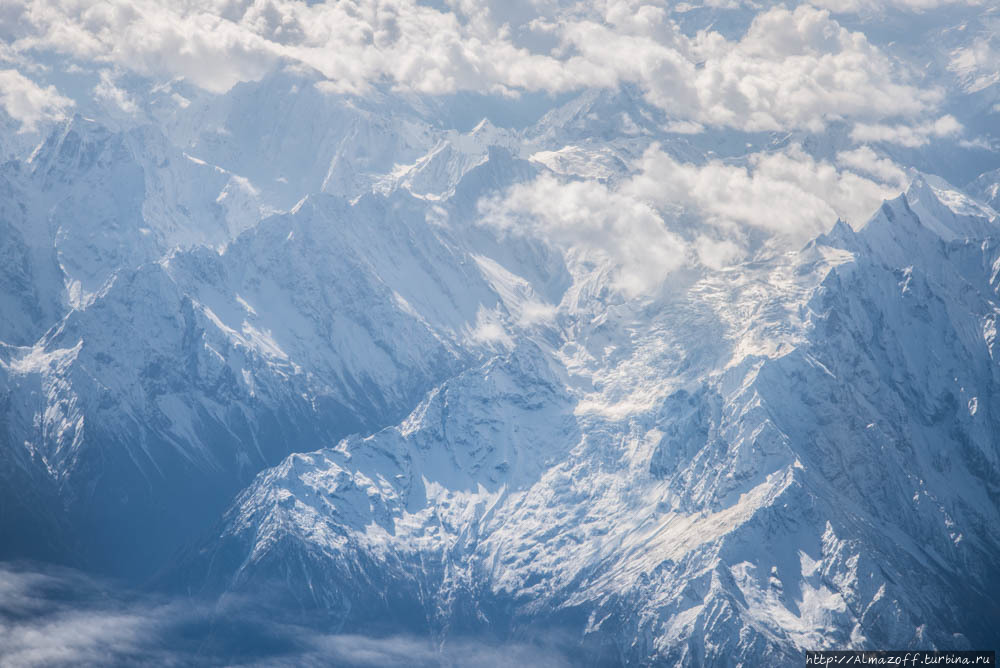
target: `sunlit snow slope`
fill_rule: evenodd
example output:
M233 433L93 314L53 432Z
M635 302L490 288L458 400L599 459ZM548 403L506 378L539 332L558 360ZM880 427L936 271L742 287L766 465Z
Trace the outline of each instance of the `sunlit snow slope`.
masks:
M727 3L388 3L367 13L368 3L202 3L173 6L83 10L44 1L0 10L0 557L67 564L225 613L242 605L326 633L430 638L441 649L469 639L559 646L572 665L799 665L806 648L993 648L1000 642L1000 367L994 351L1000 308L999 10L985 2ZM180 26L169 40L128 37L157 25Z

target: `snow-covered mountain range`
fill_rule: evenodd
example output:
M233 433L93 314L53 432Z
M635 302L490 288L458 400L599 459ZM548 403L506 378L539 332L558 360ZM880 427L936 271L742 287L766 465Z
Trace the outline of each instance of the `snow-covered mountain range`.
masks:
M806 648L994 649L1000 626L1000 369L994 356L1000 300L999 14L989 3L873 2L837 7L774 4L526 3L480 7L482 24L463 3L394 3L353 63L325 61L312 30L344 8L286 1L270 15L255 3L168 17L146 6L124 26L213 21L229 61L195 50L203 70L143 42L111 43L112 14L78 15L56 3L27 3L0 21L0 176L0 559L62 564L225 612L245 604L324 634L428 637L442 652L473 637L489 643L555 643L570 665L799 665ZM48 44L56 17L94 39L87 52ZM465 50L429 64L448 29ZM206 663L257 660L227 649ZM27 652L8 656L13 665L37 663Z

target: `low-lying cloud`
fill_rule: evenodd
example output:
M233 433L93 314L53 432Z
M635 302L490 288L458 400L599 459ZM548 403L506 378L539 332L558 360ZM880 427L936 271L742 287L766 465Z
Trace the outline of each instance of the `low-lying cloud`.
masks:
M543 174L532 182L512 187L502 198L493 198L482 203L484 221L504 232L521 233L539 237L572 255L571 261L586 263L593 261L613 266L616 286L631 297L651 290L668 274L686 263L687 243L666 227L661 216L650 203L634 197L629 193L597 181L568 180L552 174Z
M540 643L498 643L471 638L458 638L439 643L425 636L403 634L376 637L359 634L334 634L262 617L251 599L235 600L223 605L190 599L136 594L72 570L36 566L0 564L0 666L7 668L66 666L142 665L179 666L202 665L255 666L339 666L363 668L417 666L478 666L543 665L558 668L571 665L557 647Z
M483 223L504 233L534 236L564 251L578 275L596 269L612 272L614 285L630 298L656 289L671 273L684 266L700 264L716 270L744 258L763 242L794 248L830 228L838 218L860 227L883 200L896 194L906 185L906 174L889 159L880 157L868 146L838 154L836 164L811 157L796 144L779 151L751 153L741 165L717 159L700 164L679 161L655 144L633 166L633 174L616 185L549 172L479 203Z

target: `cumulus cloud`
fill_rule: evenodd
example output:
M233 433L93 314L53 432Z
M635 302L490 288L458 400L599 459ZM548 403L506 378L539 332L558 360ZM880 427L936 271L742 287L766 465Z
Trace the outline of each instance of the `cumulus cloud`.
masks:
M16 35L11 47L17 51L52 50L160 76L181 76L209 90L223 91L240 81L257 78L282 63L300 64L323 73L326 90L359 93L376 82L429 94L469 90L511 95L524 91L559 92L632 83L640 87L651 102L669 112L680 127L695 131L700 125L725 126L754 131L795 128L816 130L843 118L866 123L923 116L938 104L942 92L916 85L860 33L844 29L827 11L804 5L791 10L778 6L759 13L741 40L728 40L712 30L686 36L660 3L623 0L588 2L456 0L434 6L414 0L349 0L312 4L287 0L191 0L183 3L113 0L101 3L31 0L27 9L8 20L4 32Z
M647 151L640 162L640 173L622 187L629 196L667 207L679 207L695 216L700 223L732 232L737 239L740 228L751 228L799 244L828 229L838 217L857 225L867 219L885 197L891 195L898 185L879 183L846 169L839 169L831 163L811 157L796 145L782 151L753 153L749 156L745 167L714 159L703 165L677 162L668 154L655 148Z
M16 70L12 69L0 70L0 104L10 116L21 123L23 130L33 130L39 121L60 119L64 117L67 110L74 105L73 101L63 96L52 86L42 87Z
M762 14L755 19L744 39L735 47L708 61L699 78L709 117L718 124L736 125L732 115L748 119L743 127L753 130L775 130L788 127L798 127L818 131L831 119L913 117L932 109L941 99L941 90L925 90L899 82L891 61L867 40L863 34L846 30L826 13L804 5L792 11L780 8Z
M980 4L982 0L813 0L814 5L826 8L839 13L854 13L866 11L880 11L890 8L918 12L929 10L951 5L973 5Z
M7 31L17 34L12 47L18 51L48 50L84 59L118 64L145 74L171 74L185 77L200 86L213 91L224 91L239 81L259 78L274 62L273 43L225 17L226 12L239 3L218 2L162 3L149 0L129 1L115 0L99 3L52 0L35 0L28 3L28 8Z
M836 157L837 164L873 176L882 183L895 186L901 190L905 189L908 179L906 172L898 165L890 159L881 157L869 146L863 146L856 149L839 152Z
M658 212L649 203L596 181L566 180L551 174L543 174L530 183L515 185L501 198L488 199L481 204L485 222L505 232L529 234L540 237L572 254L581 263L595 262L613 267L615 285L628 296L636 296L655 288L665 276L686 263L687 244L682 238L667 228Z
M940 138L958 136L962 131L962 126L952 115L945 115L936 120L910 125L899 124L895 125L858 123L854 126L851 132L851 138L858 142L885 142L913 148L928 144L932 138Z
M485 199L480 205L483 223L508 234L532 235L564 251L578 274L595 270L612 272L613 284L630 298L656 289L672 271L696 263L718 269L746 257L757 243L772 243L794 247L829 229L838 218L859 226L876 210L881 201L905 188L906 176L895 164L866 147L840 153L835 164L811 157L796 144L781 151L753 153L739 166L717 159L701 164L681 162L657 146L650 147L634 165L634 175L613 186L600 181L569 178L546 173L528 183L515 185L503 194Z
M650 101L684 122L757 131L797 128L821 131L829 122L850 119L912 118L922 116L941 102L942 90L909 84L896 65L861 33L846 30L826 11L803 5L791 10L781 6L757 14L742 40L728 41L716 32L702 32L691 38L683 34L662 8L626 2L609 2L602 19L570 20L553 27L573 55L566 60L567 68L582 60L589 75L588 85L613 85L624 80L640 85Z
M311 4L287 0L232 1L198 0L181 3L163 3L152 0L110 0L101 4L52 0L33 0L28 11L17 19L15 50L51 50L84 59L113 63L147 74L181 76L206 89L221 92L241 81L256 79L282 62L300 63L321 71L338 90L356 92L385 79L421 92L436 93L481 86L496 87L508 81L515 85L530 84L530 78L543 75L532 68L534 57L501 37L479 34L475 24L462 24L455 12L437 10L410 0L379 2L364 0Z

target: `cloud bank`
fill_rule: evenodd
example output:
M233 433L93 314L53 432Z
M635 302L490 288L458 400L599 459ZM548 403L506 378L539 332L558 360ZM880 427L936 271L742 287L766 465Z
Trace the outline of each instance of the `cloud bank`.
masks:
M804 5L791 9L779 5L758 13L739 40L730 40L711 30L687 36L678 26L665 3L624 0L589 2L454 0L433 5L412 0L345 0L313 4L292 0L191 0L179 4L148 0L106 0L98 3L75 0L33 0L4 10L0 18L0 32L9 38L11 54L55 52L84 61L108 64L160 78L182 77L207 90L221 92L242 81L253 80L280 66L308 67L325 77L320 87L331 92L362 93L376 85L433 95L468 90L509 96L528 91L562 92L627 83L638 85L648 100L688 127L712 126L754 131L793 129L820 131L831 122L928 122L944 93L922 84L858 32L847 30L826 10Z
M484 200L480 205L483 223L506 233L534 236L565 252L581 273L592 265L613 272L615 286L630 298L653 291L676 269L697 264L717 269L745 258L761 242L792 248L829 229L838 218L860 227L884 199L895 195L906 186L906 173L888 158L881 158L869 147L839 153L835 163L813 158L796 145L779 151L751 153L741 165L716 159L700 164L679 161L654 144L633 164L634 175L613 186L599 180L584 180L548 172L528 183L515 185L499 196Z

